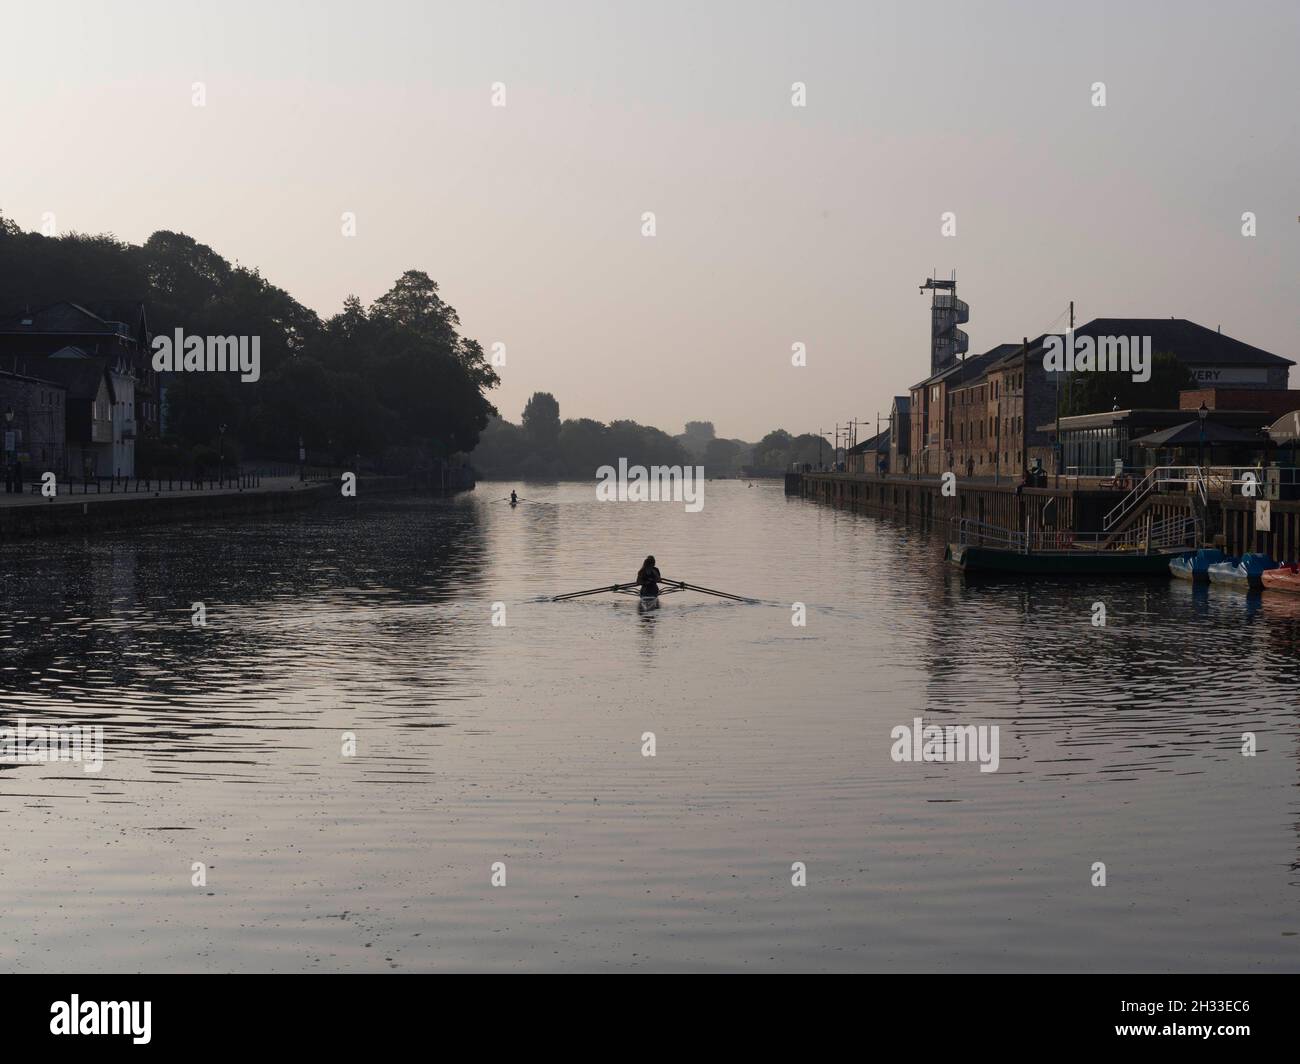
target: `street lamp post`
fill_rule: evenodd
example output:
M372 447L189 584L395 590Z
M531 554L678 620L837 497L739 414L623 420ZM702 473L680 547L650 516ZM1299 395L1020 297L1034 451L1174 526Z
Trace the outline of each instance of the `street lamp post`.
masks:
M819 462L821 458L822 442L826 438L832 435L831 430L824 430L820 433L819 446ZM832 468L833 470L835 455L835 448L837 445L838 441L837 436L833 442L832 461ZM823 470L825 469L825 465L823 461Z
M12 425L15 414L11 406L6 409L4 416L5 420L5 476L7 493L12 493L14 489L11 456Z
M1197 412L1199 424L1199 443L1198 466L1198 476L1204 475L1201 472L1204 466L1205 432L1206 421L1209 411L1205 402L1203 400Z

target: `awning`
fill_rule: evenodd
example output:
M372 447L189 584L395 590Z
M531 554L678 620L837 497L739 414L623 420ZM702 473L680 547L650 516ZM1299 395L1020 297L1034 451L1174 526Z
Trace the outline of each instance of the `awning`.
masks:
M1276 444L1288 444L1300 442L1300 409L1281 416L1268 430L1269 436Z
M1208 420L1202 426L1197 419L1137 438L1131 442L1137 446L1157 448L1235 443L1259 443L1263 440L1258 434L1248 433L1228 425Z

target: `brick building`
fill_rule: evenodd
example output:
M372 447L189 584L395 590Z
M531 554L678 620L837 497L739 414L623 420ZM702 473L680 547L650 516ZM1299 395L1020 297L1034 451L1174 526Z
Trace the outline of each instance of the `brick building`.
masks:
M1179 395L1179 410L1197 411L1203 403L1210 410L1245 410L1258 411L1270 415L1269 420L1275 420L1283 415L1300 409L1300 390L1287 390L1224 388L1211 387L1181 391Z
M1057 471L1055 420L1060 394L1068 388L1068 374L1049 372L1044 365L1048 333L1018 344L1006 344L963 361L938 362L935 357L937 333L932 339L932 375L910 388L910 465L913 472L933 476L949 470L972 476L1018 477L1037 463L1049 472ZM1235 410L1258 410L1279 416L1291 408L1293 394L1285 390L1293 361L1183 319L1142 319L1098 318L1073 331L1074 337L1151 337L1151 355L1172 354L1198 379L1233 382L1233 386L1185 391L1179 401L1197 408L1207 395Z
M66 388L58 381L0 370L0 429L3 433L2 455L4 463L9 464L16 460L23 466L25 478L48 470L63 475L66 471Z
M17 373L32 373L33 359L54 355L67 347L77 349L90 357L106 359L119 379L116 417L124 439L159 436L162 400L157 372L152 368L152 338L143 302L97 303L89 307L66 301L33 310L0 316L0 367ZM121 387L129 377L131 388Z
M76 477L132 475L133 468L122 469L123 442L120 436L120 421L115 421L115 414L119 409L120 398L114 389L114 374L107 359L92 357L76 348L66 348L44 360L43 373L61 384L65 392L66 456L64 473Z

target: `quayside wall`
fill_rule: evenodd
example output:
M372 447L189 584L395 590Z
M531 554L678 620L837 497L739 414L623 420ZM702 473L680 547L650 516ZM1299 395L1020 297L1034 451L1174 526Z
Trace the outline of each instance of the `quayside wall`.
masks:
M966 518L1010 529L1033 532L1066 531L1076 534L1101 534L1103 517L1119 503L1126 492L1054 484L1050 476L1046 487L1026 487L1013 483L958 479L956 496L943 496L940 478L846 473L801 473L787 476L786 491L817 502L914 523L945 532L955 519ZM1210 537L1221 536L1221 547L1231 555L1255 550L1285 561L1300 561L1300 502L1292 500L1271 502L1270 531L1255 531L1255 500L1236 498L1210 501L1209 525ZM1152 495L1148 511L1155 522L1168 517L1193 515L1190 498L1183 494Z
M236 518L267 518L311 508L331 499L340 498L340 482L330 479L270 489L224 490L60 496L53 499L25 498L21 504L0 504L0 543L12 539L67 535L91 535L102 532L150 525ZM360 476L357 482L357 499L401 494L428 494L425 486L405 477Z

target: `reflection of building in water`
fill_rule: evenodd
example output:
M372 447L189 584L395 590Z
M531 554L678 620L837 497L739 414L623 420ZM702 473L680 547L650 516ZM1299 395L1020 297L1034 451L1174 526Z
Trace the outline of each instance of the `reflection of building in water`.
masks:
M1277 727L1300 689L1300 596L1246 594L1176 581L1060 581L1050 587L1026 580L945 576L941 572L915 593L926 602L926 628L917 652L924 675L914 698L898 695L896 724L908 725L919 714L927 724L1000 725L1002 772L1078 776L1100 783L1136 773L1177 771L1179 761L1207 756L1225 761L1237 755L1241 731ZM1100 600L1108 607L1105 627L1092 626L1093 606Z

